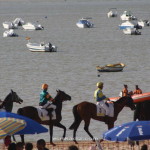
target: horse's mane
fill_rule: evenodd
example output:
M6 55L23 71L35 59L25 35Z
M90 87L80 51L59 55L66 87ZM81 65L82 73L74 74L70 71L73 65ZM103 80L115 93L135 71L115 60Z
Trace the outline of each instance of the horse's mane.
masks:
M127 96L125 96L118 99L118 100L113 103L118 103L119 104L126 100L128 100Z
M8 100L11 94L10 92L5 98L4 101Z

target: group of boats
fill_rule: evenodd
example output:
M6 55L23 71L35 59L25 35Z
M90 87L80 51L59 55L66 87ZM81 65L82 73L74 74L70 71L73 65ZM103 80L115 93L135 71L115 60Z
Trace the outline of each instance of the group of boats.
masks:
M14 30L19 28L20 25L24 30L42 30L45 28L40 24L36 24L29 22L25 23L25 21L21 18L16 18L15 20L11 22L7 21L3 22L2 24L5 30L6 29L8 30L4 31L3 36L4 37L14 37L19 35L17 33L16 34Z
M3 22L3 25L4 29L8 29L5 31L4 30L3 37L17 37L18 35L19 34L15 33L15 29L18 29L20 25L24 30L42 30L45 28L40 24L36 24L29 22L27 22L26 24L24 20L20 18L16 18L15 20L11 22L6 22L8 21ZM29 50L33 52L55 52L57 51L57 47L54 45L53 45L49 42L45 44L44 42L38 43L32 43L28 40L31 38L27 37L28 43L26 45Z
M150 26L150 21L146 20L139 19L130 12L132 11L124 11L120 16L120 20L124 21L119 25L119 27L123 32L124 34L131 35L141 35L141 31L138 30L141 29L145 26ZM108 18L115 17L119 16L118 15L117 10L116 8L112 8L112 10L111 8L107 14Z

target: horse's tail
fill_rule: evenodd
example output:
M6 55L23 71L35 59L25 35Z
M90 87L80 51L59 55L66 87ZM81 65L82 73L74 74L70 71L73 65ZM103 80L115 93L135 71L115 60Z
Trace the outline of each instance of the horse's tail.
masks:
M71 130L75 129L80 123L81 122L81 118L77 111L77 106L79 105L75 105L73 108L72 112L73 112L74 117L74 121L70 127L68 128Z

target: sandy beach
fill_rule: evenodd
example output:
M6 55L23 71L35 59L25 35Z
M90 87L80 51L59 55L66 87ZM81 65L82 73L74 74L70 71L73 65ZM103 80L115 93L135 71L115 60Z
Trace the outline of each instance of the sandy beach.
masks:
M129 142L114 142L104 141L100 143L100 144L103 149L104 150L128 150L126 149L131 150L140 150L140 149L143 144L147 144L148 145L148 149L150 149L150 141L148 140L144 140L146 141L141 141L140 140L139 145L134 144L136 145L132 146L127 143ZM75 142L70 141L66 141L62 142L59 141L55 142L56 146L51 146L47 141L46 146L46 147L50 149L51 150L67 150L68 146L72 145L76 145L79 149L80 150L88 150L91 146L95 146L96 144L95 142L89 141L78 141L78 144L73 143ZM0 144L0 150L7 150L7 146L6 148L3 144ZM36 142L32 142L34 146L34 149L32 150L37 150L36 147ZM98 148L95 149L98 150Z

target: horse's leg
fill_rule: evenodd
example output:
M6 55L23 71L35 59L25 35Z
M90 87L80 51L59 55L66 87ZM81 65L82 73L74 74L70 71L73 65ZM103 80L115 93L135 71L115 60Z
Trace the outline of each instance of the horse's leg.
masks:
M110 129L114 127L114 122L107 124L108 125L108 129Z
M85 122L84 129L91 138L94 142L95 141L94 137L92 135L89 131L89 129L90 119L86 120L83 121Z
M64 133L61 139L61 141L63 141L66 135L66 127L59 122L55 124L54 125L54 126L64 129Z
M76 124L74 128L73 135L73 141L77 144L78 144L76 140L76 133L79 126L82 120L78 120L78 122L76 122Z
M21 142L25 144L24 137L24 135L20 135L21 139Z
M55 145L53 142L53 125L51 125L53 124L49 125L49 129L50 137L50 145L51 143L54 147Z

